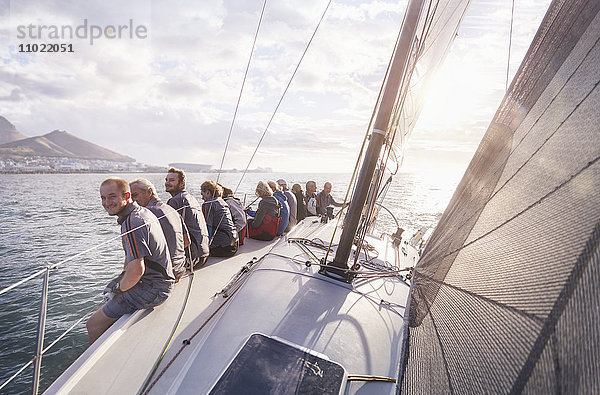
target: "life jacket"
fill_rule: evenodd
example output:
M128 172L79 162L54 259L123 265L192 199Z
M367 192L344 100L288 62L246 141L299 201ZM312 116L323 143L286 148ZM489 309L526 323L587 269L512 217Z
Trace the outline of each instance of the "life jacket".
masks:
M277 202L277 217L266 213L260 226L256 228L248 227L247 229L248 237L259 240L267 241L271 241L277 236L278 232L278 228L282 220L281 215L281 209L282 205L275 199Z
M259 240L268 241L273 240L277 234L278 227L281 221L281 217L275 217L266 213L261 224L258 228L248 228L248 237Z

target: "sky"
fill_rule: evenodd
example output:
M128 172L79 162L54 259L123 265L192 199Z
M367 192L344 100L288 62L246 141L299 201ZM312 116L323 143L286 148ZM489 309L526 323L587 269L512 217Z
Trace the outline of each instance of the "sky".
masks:
M175 162L205 163L218 168L221 162L264 0L200 1L136 1L0 0L0 113L27 136L38 136L58 129L129 156L142 163L163 166ZM268 167L281 172L350 172L356 160L402 20L406 1L333 1L249 168ZM506 78L512 0L472 0L449 56L432 85L427 102L406 149L405 169L456 169L459 173L466 167L504 95ZM327 4L327 0L269 0L266 6L223 167L245 169ZM551 0L515 0L514 20L509 75L513 77ZM19 53L19 44L71 44L73 52L43 53Z

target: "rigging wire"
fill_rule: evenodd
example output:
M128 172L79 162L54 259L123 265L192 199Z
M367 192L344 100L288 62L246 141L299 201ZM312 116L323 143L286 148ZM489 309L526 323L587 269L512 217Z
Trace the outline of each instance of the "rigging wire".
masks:
M281 96L273 112L267 125L264 130L248 163L234 191L234 195L239 188L265 136L282 102L285 97L290 86L316 34L321 24L325 17L327 11L332 1L333 0L329 0L314 31L305 48Z
M350 194L350 191L354 188L353 184L355 181L368 138L370 132L378 109L380 105L382 96L386 81L387 81L394 56L400 37L400 31L397 36L396 42L388 63L387 67L379 92L376 103L372 112L369 124L366 130L358 157L344 198L343 206L338 214L339 216L333 231L331 239L324 260L326 262L330 252L336 232L339 227L343 211L346 207L346 203Z
M252 46L248 60L243 79L239 95L237 101L228 135L225 147L219 168L216 183L220 182L219 181L228 147L234 126L245 84L247 78L248 72L253 55L256 44L257 39L263 18L267 0L264 1L260 16L256 30Z
M432 4L430 1L421 36L423 40L416 40L412 45L410 54L414 54L410 62L407 66L406 72L402 74L401 90L398 96L392 119L388 126L388 130L391 134L385 147L381 157L386 159L380 159L380 172L371 187L379 190L391 152L391 146L396 137L399 121L402 114L402 110L408 94L409 87L407 83L414 72L422 47L426 41L426 38L430 31L431 20L429 16L434 14L438 4L437 2L432 12L431 8ZM371 222L374 212L375 198L369 205L362 223L360 234L357 245L357 251L354 264L356 264L359 256L361 247L364 242L367 231L367 224Z
M506 79L505 92L508 92L509 79L510 63L511 54L512 40L513 31L514 13L515 0L512 0L511 16L510 25L509 41L508 52L507 66Z
M400 137L403 139L409 135L412 124L404 128L399 126L403 118L403 110L409 95L410 88L409 83L413 75L420 57L423 55L426 48L426 44L430 41L428 37L432 34L432 27L436 21L435 16L437 13L440 2L429 1L421 32L420 39L415 40L411 49L412 56L405 72L402 77L401 88L391 121L388 128L390 135L380 160L380 172L371 186L377 190L380 188L390 157L393 152L392 146L398 131L400 131ZM367 214L363 221L357 245L358 246L357 253L360 252L361 246L364 241L368 228L366 224L371 223L376 211L375 208L376 200L374 199L370 204L367 210ZM356 265L357 258L354 260Z
M267 0L264 0L259 20L254 37L252 46L248 60L239 94L230 127L219 169L217 173L216 184L219 185L220 177L231 137L242 96L251 62L262 22L266 6ZM209 245L211 244L224 218L223 215L213 232L213 234L209 241ZM210 213L213 208L213 204L209 204L208 209L207 218L210 217Z

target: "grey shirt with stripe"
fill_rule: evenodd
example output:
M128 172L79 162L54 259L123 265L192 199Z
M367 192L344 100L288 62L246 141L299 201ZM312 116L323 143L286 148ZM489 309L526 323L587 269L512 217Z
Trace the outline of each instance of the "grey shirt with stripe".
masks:
M183 219L188 232L196 246L199 252L200 257L207 257L209 254L209 235L204 216L201 209L201 206L195 198L185 190L181 190L174 196L169 199L167 203L172 207L179 212Z
M117 221L121 226L121 236L123 248L126 256L125 261L127 263L135 259L144 258L145 270L142 276L141 281L152 283L156 288L170 288L174 281L174 276L169 251L166 240L161 227L154 214L149 210L134 203L129 203L120 214Z

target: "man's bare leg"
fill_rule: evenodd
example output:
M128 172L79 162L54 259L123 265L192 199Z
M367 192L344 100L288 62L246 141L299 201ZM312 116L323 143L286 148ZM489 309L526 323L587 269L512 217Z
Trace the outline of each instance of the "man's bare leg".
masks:
M89 318L86 324L88 335L89 341L91 345L94 342L114 323L117 319L110 318L103 313L102 308L100 308Z

